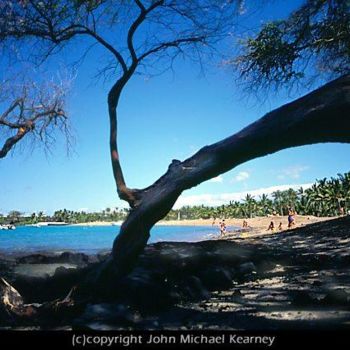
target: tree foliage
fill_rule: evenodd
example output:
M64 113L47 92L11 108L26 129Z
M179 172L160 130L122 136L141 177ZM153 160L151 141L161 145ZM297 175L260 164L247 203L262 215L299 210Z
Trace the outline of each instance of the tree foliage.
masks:
M263 216L276 214L281 215L288 215L288 208L293 208L301 215L328 216L338 216L342 207L345 214L350 208L350 172L327 179L318 180L309 188L305 189L301 188L297 190L291 188L283 191L275 191L271 195L263 194L257 198L248 193L242 201L231 201L227 204L215 207L207 206L203 205L199 206L185 206L175 210L171 210L165 219L169 220L186 219L233 218L250 218L256 216Z
M2 82L0 89L0 158L4 158L16 145L20 141L24 138L31 139L33 143L38 140L44 144L45 149L49 150L55 139L56 131L61 131L67 138L69 145L71 138L65 106L65 97L69 87L66 83L60 83L47 81L42 84L20 80L13 79Z
M35 44L36 51L31 51L31 55L41 55L45 57L60 49L63 45L71 43L73 39L77 40L87 38L106 49L111 59L105 67L100 68L104 71L110 71L114 79L129 70L133 64L140 65L144 61L152 57L154 62L160 59L173 60L176 55L203 54L203 46L210 48L228 29L232 23L232 18L241 1L196 0L190 1L162 0L155 1L91 0L44 0L3 1L0 6L0 38L3 44L13 41L24 40Z
M266 23L255 36L247 38L243 43L243 52L231 62L238 68L241 76L251 89L258 89L265 87L278 87L282 85L288 86L300 80L309 81L322 77L327 80L350 72L350 0L308 0L285 19Z
M113 172L118 193L120 198L127 201L132 208L138 203L138 191L127 187L121 165L117 139L117 109L121 94L125 86L134 74L156 65L162 70L172 66L173 61L178 55L187 56L198 61L202 60L203 56L213 52L214 44L226 34L240 5L241 1L196 0L190 1L162 0L144 1L102 0L98 1L84 0L69 1L65 0L24 0L20 1L6 1L0 4L0 43L5 47L14 42L24 41L28 45L34 45L27 59L37 56L41 62L67 44L76 43L78 39L87 38L92 44L101 46L109 56L108 63L100 67L99 73L110 77L113 82L108 94L108 107L110 127L110 154ZM82 56L86 53L89 47L87 41Z

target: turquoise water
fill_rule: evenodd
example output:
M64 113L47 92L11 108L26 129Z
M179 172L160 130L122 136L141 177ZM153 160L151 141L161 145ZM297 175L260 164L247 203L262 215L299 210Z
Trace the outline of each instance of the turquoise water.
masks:
M17 230L0 230L0 252L7 253L30 253L40 251L61 251L66 250L90 253L94 253L111 248L114 240L119 231L119 226L95 226L89 227L85 226L66 226L56 227L52 226L44 227L33 227L23 226L15 228ZM151 232L151 236L149 243L164 241L188 241L192 242L210 238L218 234L218 228L209 226L155 226Z

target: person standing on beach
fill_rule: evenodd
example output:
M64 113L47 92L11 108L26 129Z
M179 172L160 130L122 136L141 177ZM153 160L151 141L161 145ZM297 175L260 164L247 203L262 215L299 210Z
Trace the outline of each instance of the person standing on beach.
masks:
M267 230L268 231L272 230L271 231L273 232L275 228L274 226L274 222L272 221L271 221L269 226Z
M294 209L289 208L288 213L288 228L290 228L295 225L295 217L296 213Z

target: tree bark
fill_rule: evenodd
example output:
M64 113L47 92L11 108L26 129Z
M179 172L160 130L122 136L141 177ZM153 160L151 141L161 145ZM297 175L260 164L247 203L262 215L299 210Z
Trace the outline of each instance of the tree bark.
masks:
M7 155L20 140L27 134L28 130L24 129L19 129L17 133L13 136L7 139L2 147L1 149L0 147L0 158L5 158Z
M115 83L109 92L108 97L108 110L110 126L109 144L112 168L119 198L128 202L131 207L135 206L138 199L138 190L128 188L125 181L119 156L117 137L118 136L117 109L122 91L124 87L135 71L137 66L137 62L134 62L124 73L122 77Z
M168 213L182 192L220 174L225 172L244 162L288 148L316 143L333 142L350 143L350 75L346 75L333 81L310 93L294 101L272 111L239 132L221 141L202 148L196 154L182 162L178 160L173 160L165 174L149 187L138 191L138 202L122 225L119 233L114 242L111 256L99 273L99 277L103 278L106 272L109 277L112 270L116 278L129 272L147 243L151 228Z

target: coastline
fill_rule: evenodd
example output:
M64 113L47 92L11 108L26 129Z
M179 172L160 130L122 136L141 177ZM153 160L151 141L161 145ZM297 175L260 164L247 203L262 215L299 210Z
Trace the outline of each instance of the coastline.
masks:
M115 222L101 221L96 221L94 222L79 223L73 224L68 224L71 226L106 226L118 226L122 224L122 221Z
M289 230L298 228L325 221L337 219L339 217L317 217L309 215L308 216L298 215L295 216L295 224L292 228L288 228L288 216L277 216L260 217L256 217L249 219L238 218L226 219L225 220L227 231L224 236L219 236L219 229L218 225L221 219L212 220L214 219L185 220L177 221L176 220L170 221L160 221L158 225L170 226L175 225L184 226L188 225L199 226L218 227L218 235L211 238L215 240L228 240L243 239L256 238L281 233ZM267 229L271 221L275 224L275 231L268 231ZM248 222L248 228L242 229L243 221L244 220ZM280 223L282 223L282 230L277 229Z
M248 221L248 230L244 230L245 233L256 234L269 234L267 228L272 220L276 228L275 231L269 233L274 233L279 232L277 228L280 223L282 223L282 228L281 232L288 229L288 216L269 216L267 217L256 217L249 219L237 218L225 219L226 225L229 231L230 231L230 227L241 228L244 220ZM199 226L218 227L219 219L214 220L212 219L191 219L189 220L185 219L183 220L162 220L157 222L155 226ZM310 215L305 216L301 215L296 215L294 228L302 227L311 224L335 219L339 217L318 217ZM121 225L121 221L117 222L97 221L94 222L71 224L71 226L114 226ZM224 238L229 238L230 232L228 232ZM237 232L236 229L233 233Z
M56 317L40 324L35 320L24 325L15 319L8 319L6 312L0 315L0 329L25 329L49 330L73 330L77 328L96 330L106 329L115 330L145 329L166 330L233 330L238 328L251 329L349 329L349 251L350 243L349 232L350 216L337 219L297 228L283 234L271 235L263 239L231 240L215 240L196 242L160 242L146 246L133 271L104 304L99 300L84 305L75 313L65 313L63 318ZM108 258L108 253L93 255L71 252L30 254L20 256L0 256L0 271L3 278L16 288L25 299L32 303L56 299L81 280L80 272L91 264L102 263Z

